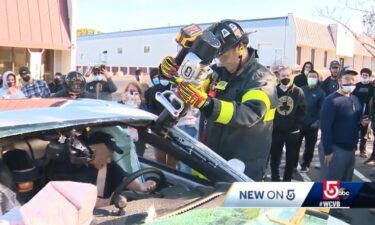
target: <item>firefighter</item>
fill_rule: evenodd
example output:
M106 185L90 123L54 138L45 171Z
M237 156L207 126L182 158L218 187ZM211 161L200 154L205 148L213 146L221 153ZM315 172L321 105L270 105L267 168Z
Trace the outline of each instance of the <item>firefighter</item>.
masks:
M54 94L53 97L62 97L72 99L83 98L87 98L96 99L95 95L89 92L85 91L86 85L86 81L84 77L81 73L74 71L70 71L67 75L64 81L64 89L61 90Z
M180 97L184 102L201 111L202 123L200 137L201 141L225 159L228 160L236 158L244 162L246 167L244 173L258 182L262 179L270 149L272 136L273 121L277 104L276 84L272 74L262 65L257 62L256 50L247 47L249 40L246 34L237 22L230 20L224 20L208 28L221 41L221 47L218 54L219 65L213 65L214 74L198 88L186 82L179 84L177 90ZM166 59L162 61L160 68L162 75L169 77L176 74L178 67L175 63L171 63Z

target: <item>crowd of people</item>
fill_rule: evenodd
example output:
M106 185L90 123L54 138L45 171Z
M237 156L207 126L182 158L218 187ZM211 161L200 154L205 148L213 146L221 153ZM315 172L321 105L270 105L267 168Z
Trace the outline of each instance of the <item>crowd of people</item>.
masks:
M355 163L355 151L359 149L360 157L368 159L364 162L370 166L375 165L375 150L369 157L366 144L370 134L375 132L375 108L374 83L372 77L372 71L368 68L363 68L359 73L360 81L356 83L358 72L350 67L345 67L335 60L330 63L329 69L331 74L325 79L315 70L312 62L306 62L298 75L289 67L279 66L271 71L258 63L256 50L248 47L249 39L238 23L231 20L225 20L211 26L209 30L221 40L222 44L217 58L220 65L212 65L214 72L200 88L186 82L175 85L169 82L170 78L177 75L178 65L170 58L161 62L159 69L152 69L150 73L151 87L140 81L143 71L137 70L134 81L129 81L122 89L120 99L113 99L113 95L118 89L110 74L103 65L96 66L92 69L87 83L85 76L75 70L64 76L57 72L49 85L43 80L32 79L28 67L21 67L18 72L22 85L17 84L17 75L11 71L3 73L0 94L0 99L65 97L70 99L87 98L114 101L142 109L158 115L165 109L155 98L155 93L172 89L190 107L186 114L178 121L177 126L193 137L198 139L226 160L237 159L242 161L245 165L244 173L256 181L264 180L266 167L270 165L272 181L293 181L293 172L297 169L302 173L308 173L317 146L322 179L331 179L351 182ZM154 148L156 161L188 173L194 172L190 167ZM136 141L138 155L144 155L146 148L144 143ZM286 162L282 179L280 176L280 163L284 151ZM318 144L319 132L322 138ZM299 159L301 149L305 150Z

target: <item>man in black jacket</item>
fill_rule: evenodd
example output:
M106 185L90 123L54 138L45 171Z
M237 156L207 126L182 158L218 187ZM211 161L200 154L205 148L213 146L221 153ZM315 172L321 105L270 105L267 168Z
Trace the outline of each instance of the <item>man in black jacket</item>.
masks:
M294 78L294 82L293 83L298 87L300 87L308 85L307 80L307 76L310 71L314 70L314 66L313 66L312 62L308 61L306 62L305 62L302 68L302 70L300 74Z
M162 104L155 99L155 96L157 92L163 92L171 89L171 85L170 82L164 79L160 79L160 77L158 73L158 69L154 68L150 73L150 78L154 86L153 86L146 90L145 95L144 93L145 102L147 106L148 111L156 115L160 115L161 113L165 108Z
M370 82L370 78L372 74L372 71L368 68L363 68L360 72L361 77L361 81L356 84L356 87L352 94L358 97L359 100L362 105L363 109L362 113L364 118L365 117L369 118L370 107L369 105L371 97L373 96L374 91L374 87ZM360 152L360 156L363 158L367 158L368 156L366 150L366 145L368 133L369 123L364 123L360 125L360 144L359 148Z
M271 169L272 181L280 181L279 173L279 169L284 143L286 147L286 164L284 172L283 181L291 181L293 173L293 171L298 159L299 147L298 145L300 133L300 125L305 115L306 105L304 95L302 90L293 84L291 83L292 77L292 70L286 67L279 70L279 77L280 83L277 87L277 94L279 101L275 115L272 139L271 154Z
M112 99L112 93L116 92L117 88L111 77L111 76L108 71L106 71L105 67L106 66L103 65L99 66L95 66L92 71L92 78L93 80L87 84L87 91L94 94L96 97L96 99L107 100L111 101Z
M338 79L340 70L340 64L337 60L333 60L330 64L330 68L331 76L326 78L321 85L321 87L327 96L335 92L339 89Z
M53 81L49 84L48 85L50 90L52 94L58 92L64 88L63 85L62 74L58 72L56 72Z

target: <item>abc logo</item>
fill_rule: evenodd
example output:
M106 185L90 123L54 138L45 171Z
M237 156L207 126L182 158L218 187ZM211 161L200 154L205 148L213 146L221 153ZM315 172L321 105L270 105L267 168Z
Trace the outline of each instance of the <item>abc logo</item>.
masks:
M338 195L341 197L339 198L345 200L349 198L350 194L349 190L345 188L340 188L339 193L338 191Z

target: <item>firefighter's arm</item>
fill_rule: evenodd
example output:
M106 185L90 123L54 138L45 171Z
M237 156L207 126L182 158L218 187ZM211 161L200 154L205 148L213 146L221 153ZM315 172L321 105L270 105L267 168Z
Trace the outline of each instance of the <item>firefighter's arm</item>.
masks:
M271 121L274 117L275 109L271 107L272 105L270 97L275 94L275 88L272 82L258 83L255 87L248 90L243 94L240 102L219 100L219 99L209 97L203 90L192 85L186 82L183 82L178 85L178 95L184 102L195 108L198 108L208 119L213 120L218 123L230 126L251 126L256 124L261 121Z
M265 121L265 122L273 120L275 111L276 110L271 108L271 104L270 93L261 88L255 88L247 91L242 97L241 102L229 101L225 101L213 98L209 100L211 100L212 107L212 111L209 113L209 106L207 106L207 110L203 109L201 110L209 119L221 124L231 126L253 126L261 121Z

